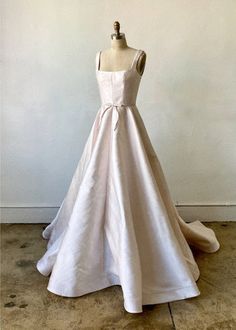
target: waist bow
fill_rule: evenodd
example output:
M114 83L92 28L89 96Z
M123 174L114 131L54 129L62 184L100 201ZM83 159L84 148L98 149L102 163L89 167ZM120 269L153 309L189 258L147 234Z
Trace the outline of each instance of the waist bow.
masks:
M117 111L115 112L117 117L116 118L114 129L114 131L115 131L118 125L119 119L119 112L123 107L128 106L134 105L135 104L128 105L122 104L104 103L106 104L102 104L106 106L105 107L102 111L101 116L100 114L99 126L100 126L102 119L103 116L107 110L115 108L114 109Z

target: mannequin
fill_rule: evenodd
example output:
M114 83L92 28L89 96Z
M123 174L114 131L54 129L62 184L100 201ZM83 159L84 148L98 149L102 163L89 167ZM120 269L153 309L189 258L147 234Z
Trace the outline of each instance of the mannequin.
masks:
M137 50L128 46L126 41L125 34L119 32L120 28L120 25L118 21L115 21L113 25L115 32L111 36L111 48L105 50L101 52L101 56L100 61L99 70L104 71L119 71L128 70L130 67L135 54ZM144 51L140 56L137 62L137 66L136 68L140 75L143 75L146 59L146 54Z
M42 233L43 238L48 239L47 251L37 263L37 269L44 275L50 277L47 289L55 294L67 297L77 297L115 285L121 285L124 301L124 308L131 313L141 313L143 305L164 303L196 296L200 294L195 281L199 278L200 272L188 243L209 253L217 251L220 246L212 229L206 227L198 220L188 224L180 217L171 197L163 171L137 106L136 101L146 58L142 49L137 50L127 46L125 35L119 33L119 23L115 22L114 26L116 33L111 36L111 48L104 51L101 57L101 50L97 51L95 58L96 70L95 70L100 96L101 105L97 113L81 156L64 199L55 217Z

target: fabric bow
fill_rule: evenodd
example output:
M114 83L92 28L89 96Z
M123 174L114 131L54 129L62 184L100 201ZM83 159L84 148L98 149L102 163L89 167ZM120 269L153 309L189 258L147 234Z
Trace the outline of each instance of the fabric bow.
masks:
M106 102L105 107L102 112L100 116L99 125L100 126L102 119L103 116L107 110L115 108L117 117L115 124L114 131L116 130L119 120L119 112L120 110L118 109L126 106L123 104L116 105L116 104L111 103L107 103Z

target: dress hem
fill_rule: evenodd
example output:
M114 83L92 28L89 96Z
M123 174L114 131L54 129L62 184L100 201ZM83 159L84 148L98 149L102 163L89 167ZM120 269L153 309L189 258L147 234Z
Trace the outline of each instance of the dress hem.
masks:
M168 292L158 292L158 291L151 293L142 293L142 299L134 297L130 297L129 299L124 299L124 307L127 312L132 313L139 313L143 312L142 306L152 304L159 304L196 297L196 296L200 295L200 291L198 289L196 285L189 286L183 287L166 291ZM113 286L118 285L122 287L120 281L114 277L112 282L107 279L102 278L101 284L93 287L88 290L78 291L74 290L73 294L60 289L60 288L50 285L50 280L48 285L47 290L54 294L65 297L75 298L98 291Z

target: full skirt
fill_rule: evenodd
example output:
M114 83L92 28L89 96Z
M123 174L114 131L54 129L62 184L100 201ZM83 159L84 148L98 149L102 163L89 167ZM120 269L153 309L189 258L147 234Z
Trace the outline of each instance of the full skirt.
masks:
M48 240L46 252L37 263L37 269L44 276L50 276L47 289L54 294L67 297L77 297L114 285L121 285L124 301L124 308L131 313L143 312L142 305L168 302L193 297L200 294L196 281L199 277L199 269L189 246L193 246L205 252L215 252L219 247L219 243L213 231L197 220L187 224L179 215L170 194L161 165L155 152L137 107L133 105L119 110L112 108L105 112L102 105L98 111L78 165L73 176L67 193L54 219L42 232L43 238ZM116 122L119 126L114 129Z

